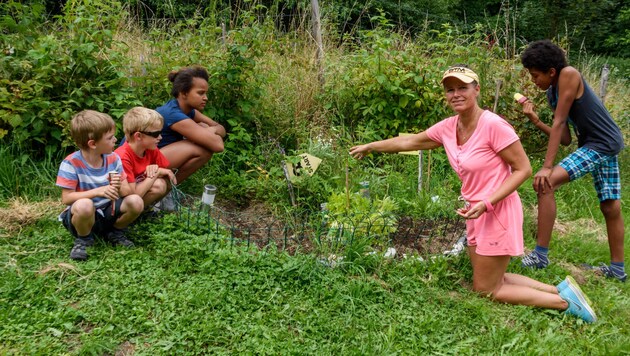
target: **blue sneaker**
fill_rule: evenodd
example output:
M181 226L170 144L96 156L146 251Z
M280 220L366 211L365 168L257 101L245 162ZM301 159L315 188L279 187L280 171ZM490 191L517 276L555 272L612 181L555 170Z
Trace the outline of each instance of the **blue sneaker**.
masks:
M595 314L588 302L588 299L579 288L575 286L571 283L567 283L567 286L560 293L560 297L568 303L568 307L564 313L569 314L579 317L588 323L593 323L598 320Z
M560 293L566 288L570 285L574 287L585 299L589 305L593 303L591 301L581 289L576 281L572 276L568 275L563 281L556 286L557 288L559 293Z
M527 255L522 258L522 266L525 267L535 268L540 269L545 268L547 267L549 263L549 259L545 257L540 256L536 251L532 251L531 253Z
M568 285L569 283L568 279L565 279L556 286L558 293L562 292ZM569 277L568 275L567 278Z

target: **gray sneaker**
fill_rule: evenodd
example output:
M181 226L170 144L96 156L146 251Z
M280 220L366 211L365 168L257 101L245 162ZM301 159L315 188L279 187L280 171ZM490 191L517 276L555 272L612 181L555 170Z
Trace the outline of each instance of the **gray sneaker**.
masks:
M614 270L611 266L602 263L598 266L593 266L585 263L581 265L587 269L593 270L597 274L603 276L607 278L613 278L621 282L625 282L627 278L627 274L623 271L618 272Z
M161 211L165 211L170 212L176 211L177 207L177 205L172 189L159 203L159 208Z
M70 258L74 260L78 260L83 261L87 260L88 256L86 249L88 246L92 246L94 243L94 238L91 234L88 238L75 238L73 247L70 253Z
M114 246L134 247L134 243L125 236L125 230L115 229L115 228L107 234L106 239L108 241Z
M541 257L536 251L532 251L531 253L527 255L522 258L522 266L525 267L541 269L547 267L549 263L549 259L547 258L541 258Z

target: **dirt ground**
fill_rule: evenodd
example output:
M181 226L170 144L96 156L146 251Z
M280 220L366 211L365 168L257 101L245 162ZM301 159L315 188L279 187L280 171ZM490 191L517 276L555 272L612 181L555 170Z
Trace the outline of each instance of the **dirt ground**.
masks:
M274 216L263 204L253 204L244 208L230 205L220 204L209 211L210 217L226 230L232 238L248 245L255 245L261 248L273 248L287 251L292 254L299 251L308 253L320 245L331 245L335 242L343 244L358 236L350 231L344 231L340 228L333 229L334 224L322 217L311 217L307 220L299 217L285 216ZM376 245L396 248L398 257L404 254L422 256L440 254L450 249L465 232L465 222L461 219L438 218L434 219L424 218L403 217L398 217L392 228L393 232L382 235L368 236L375 239Z

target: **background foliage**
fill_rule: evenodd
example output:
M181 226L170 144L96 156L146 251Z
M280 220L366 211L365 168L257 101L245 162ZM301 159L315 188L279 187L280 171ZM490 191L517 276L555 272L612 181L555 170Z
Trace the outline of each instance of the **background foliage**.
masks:
M11 141L26 150L45 148L46 152L53 152L72 143L68 140L67 124L72 116L81 109L90 108L108 113L119 119L129 107L140 104L133 93L124 70L130 62L118 46L122 44L114 40L114 28L119 19L115 4L111 6L100 2L88 5L78 2L68 2L63 16L56 17L55 21L42 23L43 7L10 1L0 5L0 10L3 32L0 43L4 53L0 60L0 137L7 135Z
M73 150L66 127L73 114L82 109L94 109L111 114L118 123L126 110L137 105L156 107L169 99L168 72L199 63L210 72L210 91L206 113L227 127L226 152L213 158L213 163L186 184L192 192L211 181L226 187L224 198L239 201L254 199L286 203L289 196L280 166L284 156L309 151L327 159L317 176L293 182L299 208L314 210L332 194L345 189L356 189L359 181L370 180L377 194L397 193L405 197L398 205L409 208L425 206L426 196L416 196L413 181L395 178L394 170L412 176L415 168L394 157L373 157L361 163L343 158L352 144L395 136L402 132L417 132L452 114L444 102L438 76L449 64L466 63L480 73L482 89L481 105L499 112L515 127L534 163L544 149L546 138L526 121L512 99L513 92L522 92L536 102L544 121L551 118L543 95L532 85L517 59L528 37L542 35L542 27L531 24L521 31L519 23L542 18L526 8L530 2L487 2L483 5L456 1L413 2L371 1L364 4L342 1L322 4L325 46L324 78L319 77L310 30L309 1L165 2L32 1L10 1L0 4L1 39L0 134L2 141L15 147L5 159L7 170L13 169L9 162L55 160ZM566 48L580 70L596 85L601 63L608 62L612 65L609 109L621 123L628 121L627 101L619 100L627 91L623 60L589 56L586 43L575 52L568 37L559 37L560 44ZM424 158L428 170L425 185L427 194L448 195L458 185L442 152L438 151ZM5 190L6 196L22 195L30 191L11 184ZM553 2L536 7L536 11L558 13ZM627 13L621 10L619 22L609 21L611 26L625 22ZM607 34L622 42L623 36L609 28ZM612 0L605 6L622 6Z
M554 265L543 271L522 271L516 262L509 269L554 284L567 274L576 275L595 304L601 322L590 326L556 312L494 304L469 292L470 267L466 257L425 261L412 258L391 262L373 251L372 240L348 246L345 262L335 269L324 266L318 256L247 250L212 241L200 231L192 231L174 214L140 225L130 233L138 248L121 251L98 243L85 264L68 263L67 254L73 242L57 221L59 190L53 184L60 160L73 149L65 128L72 115L83 108L108 112L120 124L120 116L134 105L157 107L169 99L168 71L199 63L210 71L210 100L205 112L228 127L227 148L181 187L193 196L208 182L219 187L218 201L229 201L243 208L252 201L263 200L280 217L303 210L313 213L328 201L331 214L375 214L376 219L396 216L453 217L460 185L441 150L423 153L422 192L418 192L418 157L397 155L374 155L360 161L349 159L348 148L355 144L421 130L451 113L444 102L439 73L453 63L468 63L481 75L481 105L501 113L518 131L535 169L539 168L546 139L526 121L511 96L518 90L535 102L543 121L551 118L542 92L535 88L517 58L528 41L548 36L567 49L572 62L596 90L603 63L612 65L606 104L630 143L630 116L628 79L629 13L627 1L502 1L418 0L322 1L325 58L324 77L320 79L310 27L310 1L204 0L155 1L9 0L0 3L0 207L24 199L39 200L54 213L41 213L35 226L24 223L10 231L0 224L0 354L83 353L288 353L380 354L397 353L548 353L558 350L580 354L616 354L628 351L628 287L585 274L575 267L583 262L596 263L609 259L600 207L588 177L561 188L557 194L559 227L554 240ZM314 176L302 176L291 182L297 205L292 206L281 163L305 151L325 160ZM524 203L526 245L532 247L536 196L528 182L518 189ZM627 149L620 156L623 196L628 196L630 157ZM369 182L370 200L357 195L360 182ZM628 230L629 212L626 204L621 206Z
M483 24L491 35L493 29L501 28L513 30L523 39L528 41L545 38L569 37L571 46L586 49L594 53L625 57L630 56L629 18L630 6L627 1L619 0L596 1L582 0L514 0L510 1L500 0L375 0L367 1L347 0L321 1L327 19L337 25L336 30L340 33L353 33L358 30L374 28L373 17L383 11L394 24L414 35L429 29L439 28L443 23L451 23L467 32L474 30L476 24ZM190 0L168 1L149 0L145 1L127 0L131 12L142 18L150 17L184 19L197 15L210 16L230 24L238 23L241 12L254 10L258 16L272 15L276 17L276 24L282 27L295 25L294 17L304 12L311 5L309 0L288 0L284 1L268 0Z

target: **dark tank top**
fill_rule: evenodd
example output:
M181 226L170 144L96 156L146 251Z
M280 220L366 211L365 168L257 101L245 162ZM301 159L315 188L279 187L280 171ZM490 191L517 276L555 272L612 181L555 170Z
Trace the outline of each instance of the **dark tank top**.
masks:
M617 155L624 147L623 138L621 131L601 101L595 94L582 77L584 89L583 95L579 99L575 99L569 111L569 116L568 120L577 135L578 141L578 147L586 147L594 150L599 153L611 156ZM547 98L550 105L555 110L557 105L558 91L558 87L550 86L547 90Z

